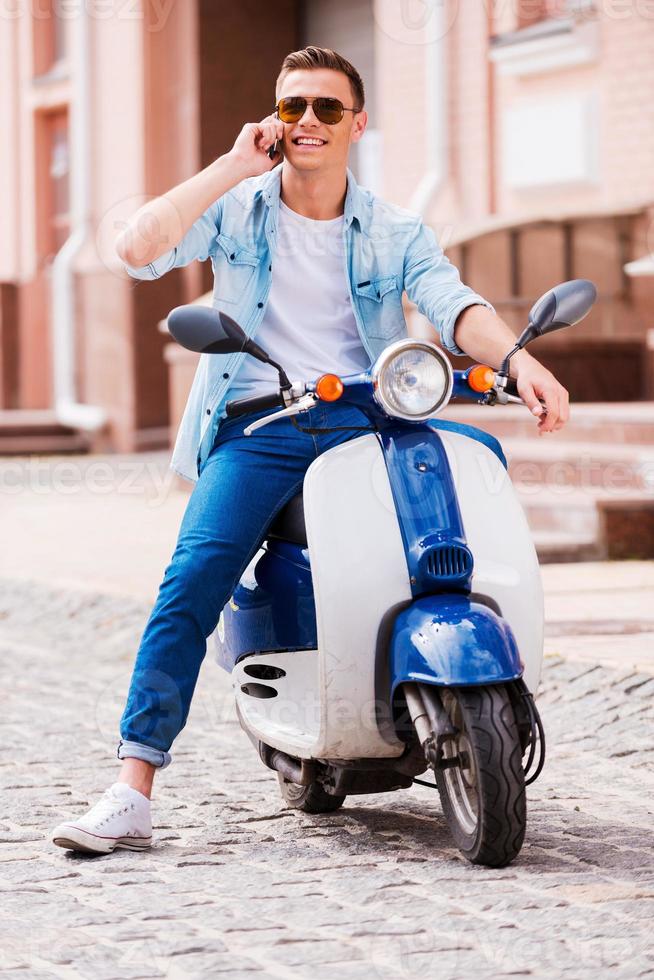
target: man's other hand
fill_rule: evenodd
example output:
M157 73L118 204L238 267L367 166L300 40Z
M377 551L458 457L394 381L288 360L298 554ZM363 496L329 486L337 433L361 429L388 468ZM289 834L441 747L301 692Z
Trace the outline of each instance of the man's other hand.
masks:
M526 351L522 349L511 358L511 372L515 374L518 392L538 421L538 429L539 435L561 429L569 419L569 396L567 391L557 380L551 372ZM545 402L545 407L541 404L541 400Z

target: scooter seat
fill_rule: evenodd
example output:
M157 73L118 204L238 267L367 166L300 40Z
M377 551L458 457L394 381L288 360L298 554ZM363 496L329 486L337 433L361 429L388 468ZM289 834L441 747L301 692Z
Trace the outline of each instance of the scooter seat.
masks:
M303 503L303 495L301 491L289 500L274 519L267 533L267 538L281 539L298 545L302 547L307 547L307 542Z

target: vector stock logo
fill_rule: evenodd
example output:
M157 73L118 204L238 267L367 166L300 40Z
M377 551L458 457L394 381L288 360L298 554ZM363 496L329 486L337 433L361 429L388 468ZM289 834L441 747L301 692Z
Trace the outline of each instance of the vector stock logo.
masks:
M378 0L374 5L374 18L379 29L392 40L402 44L415 45L427 45L443 39L454 25L458 14L458 0L396 0Z

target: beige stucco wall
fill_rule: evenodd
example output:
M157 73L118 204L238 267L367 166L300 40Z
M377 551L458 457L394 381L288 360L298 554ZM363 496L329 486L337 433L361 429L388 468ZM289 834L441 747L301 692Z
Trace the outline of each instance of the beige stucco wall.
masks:
M622 5L619 18L611 8L599 8L597 23L599 38L598 59L589 64L519 76L503 76L489 61L489 28L494 34L516 28L511 5L495 5L496 19L490 24L487 4L462 4L449 0L443 44L447 65L448 115L448 176L432 198L427 214L433 224L457 227L493 213L517 218L550 213L622 208L654 196L654 16L645 16L638 5ZM379 14L376 37L378 104L384 143L384 192L389 199L409 207L415 190L428 167L426 137L430 119L426 79L428 25L422 30L388 32L388 18ZM594 179L518 190L509 186L503 164L506 111L573 99L588 96L595 102L598 169ZM378 9L386 9L386 0L377 0Z
M435 227L444 246L475 223L482 225L491 215L517 221L535 215L619 210L654 197L654 20L626 3L619 18L604 5L599 14L599 58L592 65L506 78L489 62L489 33L515 29L513 4L494 5L496 19L490 24L489 4L446 0L439 44L445 64L444 91L433 89L430 24L420 24L420 4L398 4L396 0L372 0L374 58L366 48L367 71L373 75L375 125L382 133L381 164L384 197L406 207L417 207L417 191L435 166L430 139L435 104L445 98L445 152L442 178L425 204L424 217ZM206 84L203 104L199 96L199 24L195 2L166 4L166 17L152 20L154 5L143 6L144 17L91 17L92 77L90 130L92 234L76 259L80 396L107 409L110 418L109 441L116 448L129 449L165 430L166 366L156 324L170 306L201 293L203 269L197 264L158 283L137 283L127 277L113 247L121 226L144 200L145 193L158 194L199 170L202 134L207 146L222 146L219 137L239 121L220 96L220 85ZM50 406L51 348L48 269L37 267L38 197L36 191L34 110L66 104L75 90L78 55L71 35L68 74L46 82L32 79L32 24L29 16L0 18L0 131L12 136L0 153L0 282L19 283L21 407ZM591 94L597 105L598 172L595 182L515 190L507 185L503 162L504 116L512 107ZM614 225L600 217L575 238L576 273L600 277L605 290L615 294L622 288L621 265ZM525 233L520 249L521 289L530 296L562 275L560 229ZM468 257L468 280L483 293L507 296L511 269L507 236L480 241ZM230 31L212 31L208 57L220 59L230 81L239 78L244 60L261 66L261 57L245 39L239 51ZM260 74L271 75L294 30L290 1L281 25L279 7L268 14L278 25L275 56ZM654 249L652 226L642 215L633 226L627 260ZM230 10L231 22L246 40L255 4ZM646 313L651 307L651 286L636 281L631 293ZM252 72L249 89L253 106L271 83ZM642 335L647 316L633 322L625 315L618 325L623 334ZM335 1L328 16L337 18L348 6ZM405 6L414 20L402 22L393 14ZM598 329L610 332L618 328L605 318ZM206 121L222 112L212 132Z

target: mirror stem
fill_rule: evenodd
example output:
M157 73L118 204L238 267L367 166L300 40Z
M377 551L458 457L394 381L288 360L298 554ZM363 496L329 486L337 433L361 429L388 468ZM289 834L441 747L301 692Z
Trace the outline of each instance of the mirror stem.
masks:
M270 359L268 359L268 363L272 366L277 369L279 377L280 386L280 390L283 391L290 390L292 386L282 366Z
M242 349L264 363L271 364L278 372L280 384L280 390L284 391L291 390L292 386L283 368L278 363L273 361L263 349L251 339L247 339Z
M503 361L500 368L499 372L498 372L500 376L509 376L510 365L509 363L512 356L520 350L522 349L522 345L520 343L516 343L514 347L507 355Z

